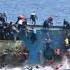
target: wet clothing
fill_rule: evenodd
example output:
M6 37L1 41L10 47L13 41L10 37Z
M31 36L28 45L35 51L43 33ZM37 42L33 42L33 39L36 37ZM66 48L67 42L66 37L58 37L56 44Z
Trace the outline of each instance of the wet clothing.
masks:
M44 58L47 60L52 60L54 55L54 51L50 46L51 40L52 39L48 38L47 37L46 42L43 54L44 54Z
M45 59L50 60L54 59L53 58L54 52L52 48L48 47L46 47L43 54L44 54Z

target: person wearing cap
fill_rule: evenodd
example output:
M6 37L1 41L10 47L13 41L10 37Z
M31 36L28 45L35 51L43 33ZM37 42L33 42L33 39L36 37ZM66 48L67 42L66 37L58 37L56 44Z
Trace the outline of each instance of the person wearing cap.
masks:
M54 61L54 57L53 59L54 55L54 51L51 47L47 46L46 45L46 49L45 47L44 50L43 55L45 63L48 62L50 64L52 64Z
M30 16L30 19L33 25L36 25L36 22L37 16L35 12L36 11L33 11Z

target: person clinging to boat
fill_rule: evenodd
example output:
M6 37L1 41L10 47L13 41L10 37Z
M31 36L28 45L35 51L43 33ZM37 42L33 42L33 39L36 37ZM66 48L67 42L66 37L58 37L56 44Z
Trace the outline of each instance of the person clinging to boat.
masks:
M36 26L36 22L37 16L35 12L36 11L33 11L30 16L30 20L34 26L35 24Z
M50 47L52 41L49 36L46 40L45 38L46 43L45 44L45 49L44 47L43 55L45 59L45 63L49 62L48 63L48 64L52 64L54 60L54 51L52 47Z

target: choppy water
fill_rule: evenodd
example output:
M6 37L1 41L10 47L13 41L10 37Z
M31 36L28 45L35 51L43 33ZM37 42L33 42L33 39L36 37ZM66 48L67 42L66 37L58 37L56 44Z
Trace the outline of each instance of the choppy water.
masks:
M37 14L39 19L38 20L37 22L40 24L42 24L44 19L48 17L49 16L53 16L54 20L54 26L55 24L58 25L62 25L63 19L65 18L70 21L69 18L70 20L70 0L0 0L0 12L6 12L8 17L8 21L16 21L18 15L23 14L27 16L29 18L30 13L34 10L35 10Z

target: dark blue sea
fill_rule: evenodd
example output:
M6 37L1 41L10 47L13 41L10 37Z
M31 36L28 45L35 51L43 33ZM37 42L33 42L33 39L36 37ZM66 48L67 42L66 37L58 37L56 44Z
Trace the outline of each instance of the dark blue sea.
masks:
M62 25L63 21L64 18L69 21L70 21L70 0L0 0L0 12L6 12L8 19L8 23L10 21L14 21L15 22L17 18L17 16L21 15L22 14L26 16L28 19L30 15L30 14L32 11L36 11L38 18L37 24L42 24L44 20L45 19L49 16L53 16L54 20L54 25Z

